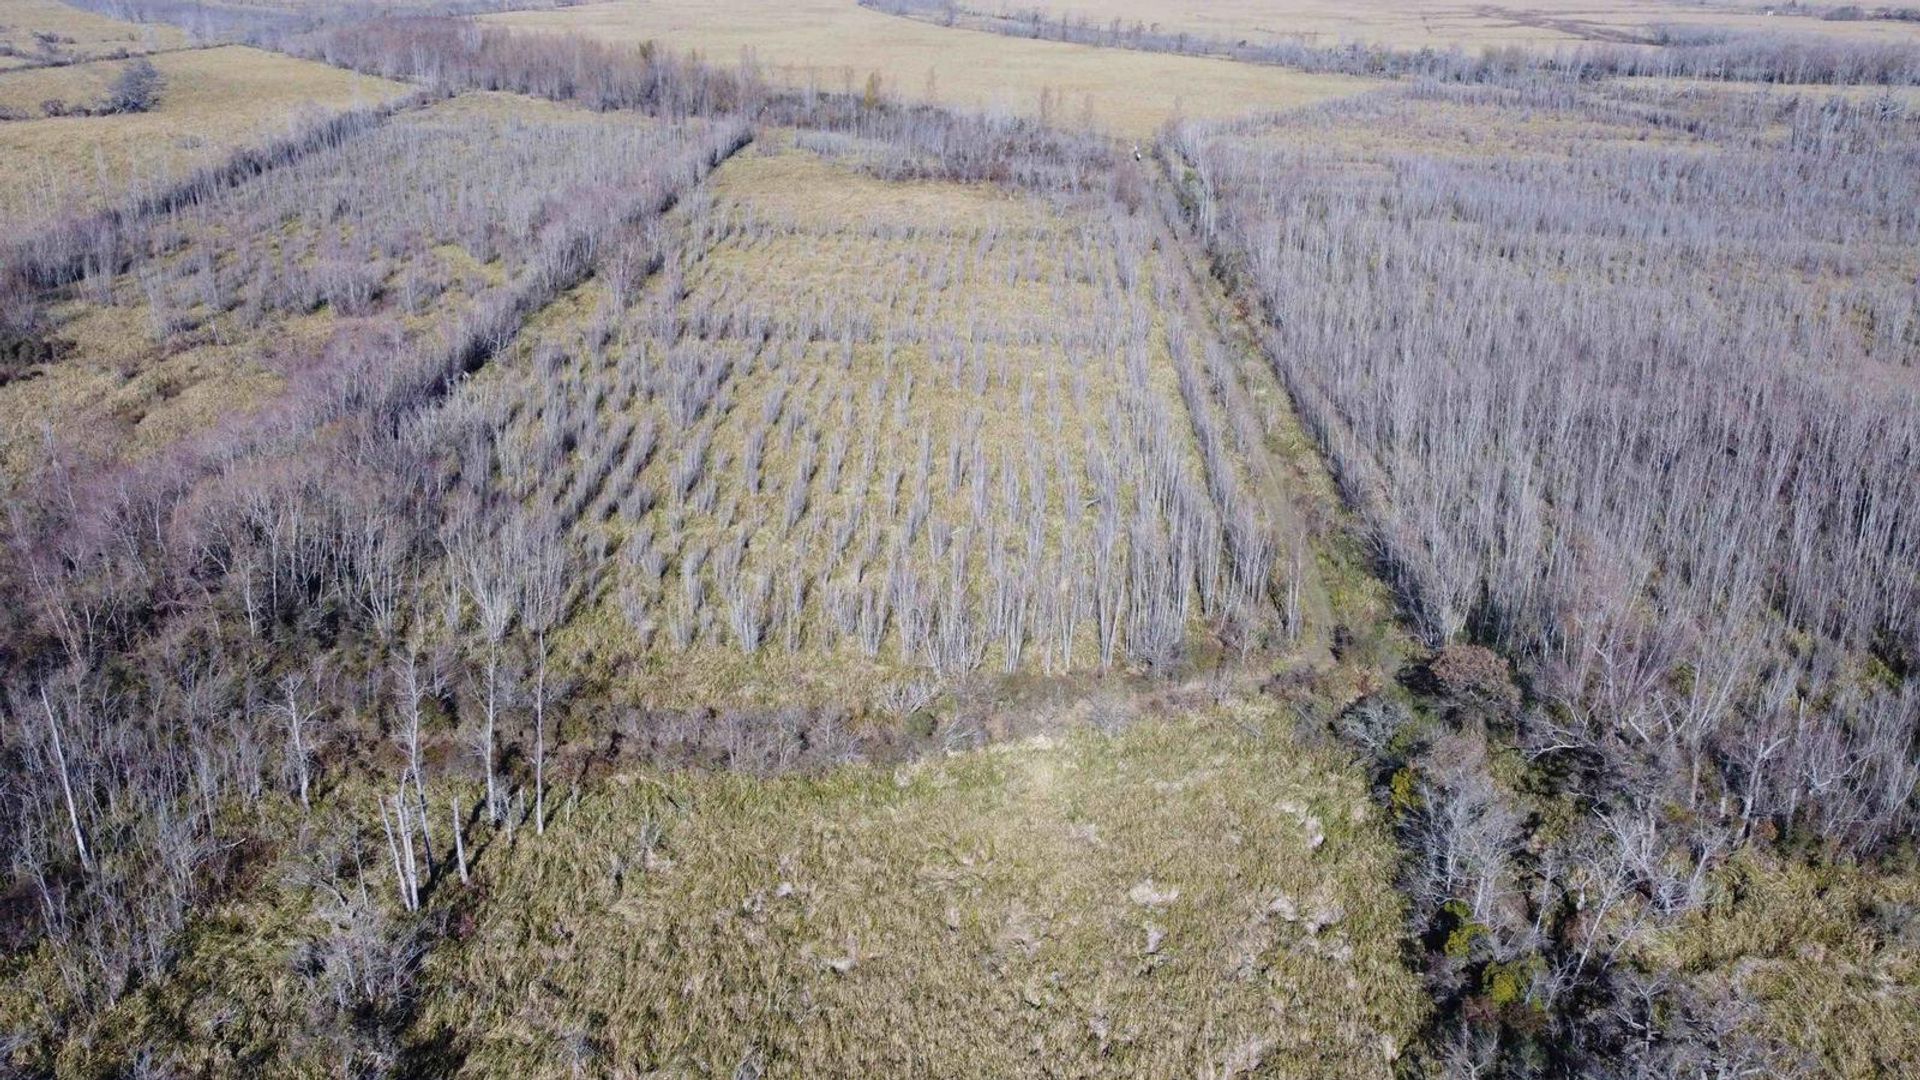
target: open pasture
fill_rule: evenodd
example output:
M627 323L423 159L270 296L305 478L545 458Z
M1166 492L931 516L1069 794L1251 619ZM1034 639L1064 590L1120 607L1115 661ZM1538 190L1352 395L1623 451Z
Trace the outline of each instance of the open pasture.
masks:
M1044 115L1060 125L1091 126L1136 139L1149 135L1171 116L1220 117L1257 109L1281 109L1361 92L1375 85L1368 80L1261 68L1199 58L1113 51L943 28L858 7L849 0L722 0L663 0L659 2L616 2L485 17L489 23L522 29L575 33L610 41L654 41L673 51L695 50L714 63L729 66L746 57L761 65L772 80L784 86L861 93L877 73L880 91L890 99L1004 110L1027 116Z

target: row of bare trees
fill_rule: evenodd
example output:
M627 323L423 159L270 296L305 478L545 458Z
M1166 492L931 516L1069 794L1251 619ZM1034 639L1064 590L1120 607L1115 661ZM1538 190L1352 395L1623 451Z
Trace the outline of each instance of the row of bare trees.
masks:
M1170 274L1152 264L1150 225L1118 203L1092 198L1056 224L1025 206L1008 220L932 225L882 217L819 222L740 204L693 203L679 257L630 309L607 304L588 324L535 346L527 384L472 399L497 416L472 476L503 478L518 500L550 508L556 522L623 558L599 562L642 647L842 650L957 676L986 665L1054 672L1130 661L1161 668L1179 659L1195 626L1206 623L1245 646L1278 632L1277 530L1239 475L1252 415L1208 328L1178 314L1157 330L1151 312L1175 306ZM983 317L980 304L1009 290L1046 297L1045 304ZM1165 388L1178 379L1189 390L1188 408L1169 407ZM1214 416L1231 410L1231 437Z
M76 296L107 304L169 304L190 315L152 328L163 352L220 334L265 340L316 303L333 309L331 341L279 340L287 381L281 397L137 463L103 459L73 432L58 440L38 477L9 495L0 650L9 689L1 738L0 838L34 901L8 929L60 974L67 993L10 1022L43 1039L169 970L186 913L221 888L275 798L318 813L329 795L375 774L405 908L467 865L468 775L487 781L482 820L544 822L557 685L547 677L544 649L566 579L564 553L500 508L489 510L484 560L460 536L443 468L456 468L460 433L440 403L538 310L616 257L654 266L659 217L750 135L736 122L660 127L643 120L519 119L461 109L404 112L114 219L115 255L68 274L22 275L35 295ZM307 298L283 283L319 271L327 256L388 262L358 296L319 288ZM498 726L509 704L527 703L531 784L508 786ZM403 282L455 246L464 252L461 286L409 301ZM480 768L435 775L448 724L474 733ZM524 693L508 697L505 672L525 668ZM508 592L486 567L511 557Z
M1297 40L1258 41L1162 28L1116 18L1097 23L1090 16L1030 10L985 10L946 0L858 0L862 6L908 18L1017 37L1103 47L1221 58L1319 72L1470 83L1507 82L1551 72L1579 78L1630 75L1651 75L1793 84L1914 85L1920 82L1920 48L1862 36L1849 41L1828 34L1742 31L1713 26L1652 24L1641 30L1588 27L1589 42L1550 50L1510 46L1470 49L1460 45L1411 49L1361 42L1319 45Z

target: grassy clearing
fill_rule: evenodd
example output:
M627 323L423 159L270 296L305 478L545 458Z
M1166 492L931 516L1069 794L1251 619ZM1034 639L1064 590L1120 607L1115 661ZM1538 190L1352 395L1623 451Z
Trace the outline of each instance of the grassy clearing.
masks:
M469 1073L559 1075L583 1045L603 1068L677 1075L725 1073L751 1060L767 1075L1223 1075L1243 1071L1275 1076L1380 1075L1414 1033L1423 1008L1414 981L1399 966L1391 847L1368 811L1364 788L1329 762L1300 752L1272 715L1226 708L1109 737L1083 731L887 770L862 768L767 783L732 775L627 778L563 811L560 828L492 853L483 875L488 908L517 913L431 960L420 1026L458 1048Z
M1877 870L1845 865L1812 866L1749 854L1720 870L1710 904L1677 926L1656 936L1635 959L1655 970L1682 972L1705 994L1752 1005L1741 1021L1770 1044L1787 1048L1799 1058L1782 1064L1820 1075L1858 1077L1897 1075L1920 1058L1920 940L1915 937L1915 911L1920 908L1920 871L1907 859Z
M186 46L187 38L183 31L170 25L136 25L86 12L54 0L0 0L0 70L112 55L147 53Z
M1355 43L1404 47L1565 46L1583 41L1632 40L1659 24L1705 25L1729 29L1787 32L1875 41L1915 40L1920 30L1911 24L1885 21L1830 22L1812 18L1772 17L1776 5L1725 3L1708 7L1682 0L1533 0L1523 5L1470 5L1441 0L1215 0L1172 4L1164 0L1026 0L1006 7L1088 22L1103 29L1117 19L1124 31L1137 23L1162 32L1189 32L1214 38L1255 43L1300 42L1321 47ZM965 6L996 12L1001 6L977 1Z
M1305 74L1188 57L1120 52L942 28L878 13L838 0L726 0L598 3L560 10L488 16L489 21L516 28L577 33L612 41L656 41L675 50L695 50L720 63L750 54L781 85L859 92L876 72L887 97L1040 115L1045 92L1048 116L1061 125L1089 125L1131 137L1147 137L1171 116L1218 117L1255 109L1281 109L1358 93L1375 84L1365 79Z
M408 940L370 791L355 783L332 789L310 819L277 799L254 821L229 825L249 837L232 858L230 897L196 912L168 976L85 1022L85 1036L68 1039L60 1067L75 1076L127 1068L136 1057L182 1072L223 1074L284 1065L291 1075L327 1075L382 1027L385 1059L442 1075L727 1075L748 1062L763 1076L1384 1076L1417 1035L1426 1007L1415 977L1400 965L1400 901L1390 886L1395 854L1362 784L1341 762L1296 744L1287 721L1265 705L1192 705L1105 735L1078 718L1056 734L896 767L857 765L771 780L728 773L630 773L595 781L555 804L547 833L470 829L471 886L455 875L444 821L437 825L436 881L420 923L446 928L423 965L394 974L380 943ZM30 954L10 960L0 1004L26 1018L63 991Z
M164 80L158 107L144 114L48 118L0 123L0 230L26 229L60 214L120 205L143 192L158 189L196 169L216 164L236 149L289 133L302 120L356 106L369 106L398 97L407 90L399 84L242 46L166 53L153 59ZM60 95L75 104L91 103L117 62L62 69L0 73L0 101L32 102Z

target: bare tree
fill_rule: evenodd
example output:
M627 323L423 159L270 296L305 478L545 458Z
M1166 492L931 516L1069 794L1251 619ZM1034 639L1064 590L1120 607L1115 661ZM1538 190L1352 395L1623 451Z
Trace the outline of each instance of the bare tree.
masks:
M546 820L545 785L549 695L547 635L563 616L568 590L568 563L564 540L550 522L543 522L525 530L526 547L519 560L524 573L524 622L534 636L533 708L535 723L535 743L534 758L536 835L544 835Z
M71 829L77 855L84 869L91 871L92 861L75 800L70 772L60 732L60 724L45 687L40 690L41 702L69 824Z
M279 687L281 700L275 707L282 717L288 736L287 765L293 776L303 811L311 811L310 791L312 748L307 732L312 713L299 699L307 681L297 674L287 674L280 679Z

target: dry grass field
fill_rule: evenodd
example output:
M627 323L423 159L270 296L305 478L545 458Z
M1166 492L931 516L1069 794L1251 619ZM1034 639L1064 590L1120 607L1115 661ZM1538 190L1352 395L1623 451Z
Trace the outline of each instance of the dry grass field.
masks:
M119 54L139 54L183 47L188 43L185 32L166 24L135 25L83 11L53 0L0 0L0 70Z
M1418 988L1397 957L1390 846L1359 784L1333 761L1298 753L1278 716L1239 705L1153 720L1113 737L1081 730L891 770L865 768L770 783L737 777L629 779L579 803L565 843L508 850L489 874L490 902L524 913L530 933L501 924L436 959L430 977L450 990L423 1003L422 1030L445 1030L472 1075L564 1076L584 1050L610 1068L678 1076L725 1074L748 1064L760 1076L1153 1076L1229 1075L1386 1077L1423 1016Z
M237 46L166 53L153 58L163 80L158 105L149 112L123 115L45 118L0 122L0 230L11 232L30 228L61 214L121 205L201 168L220 162L237 149L290 134L300 123L349 108L371 106L398 97L408 89L398 84L254 49ZM91 104L121 62L103 61L59 68L0 73L0 104L30 110L52 97L77 105Z
M887 98L1040 115L1044 93L1048 117L1060 125L1090 125L1125 137L1147 137L1171 116L1223 117L1251 110L1288 108L1361 92L1375 84L1363 79L1266 69L1190 57L1126 53L937 27L860 8L848 0L723 0L717 4L702 0L626 1L486 17L486 22L522 29L578 33L609 41L655 41L673 50L696 50L714 63L730 65L750 54L776 82L788 86L860 93L877 72Z
M1870 41L1920 41L1920 23L1879 20L1836 21L1767 13L1782 5L1674 0L1524 0L1516 3L1480 4L1449 0L1107 0L972 0L960 6L988 13L1042 11L1052 17L1086 21L1104 30L1118 19L1124 29L1138 24L1149 29L1259 44L1292 42L1324 47L1352 43L1403 48L1515 46L1549 48L1582 42L1644 40L1652 28L1663 25L1709 26L1728 30L1781 32Z
M566 798L545 837L524 826L471 845L471 885L454 882L444 821L434 850L443 877L427 908L456 935L413 971L403 924L356 899L393 900L370 791L351 788L303 825L296 805L275 806L258 829L304 836L270 864L249 866L233 898L199 912L171 974L95 1017L59 1059L63 1071L88 1075L125 1069L145 1045L176 1045L171 1067L223 1075L254 1061L325 1062L351 1055L347 1030L399 1023L407 1039L387 1059L443 1076L804 1075L1389 1077L1425 1017L1418 981L1400 962L1392 844L1361 783L1334 757L1299 750L1286 720L1267 704L1167 705L1111 734L1069 715L1054 734L895 767L860 765L773 779L728 772L622 773ZM26 997L63 991L32 965L0 988L0 1008L32 1011ZM314 886L358 859L368 872L342 896ZM412 1001L394 978L431 987Z

